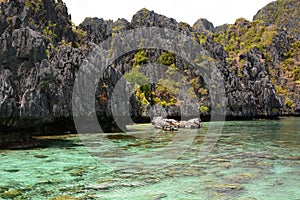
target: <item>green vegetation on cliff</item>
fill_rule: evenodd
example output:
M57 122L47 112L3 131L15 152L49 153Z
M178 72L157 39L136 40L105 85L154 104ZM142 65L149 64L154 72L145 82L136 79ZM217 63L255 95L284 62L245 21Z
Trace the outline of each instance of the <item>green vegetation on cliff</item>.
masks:
M225 50L229 55L228 63L236 62L238 67L242 67L246 60L240 59L240 55L245 54L254 47L258 47L261 51L267 55L267 59L271 62L271 56L267 50L267 47L271 45L274 37L278 34L277 27L273 26L267 26L269 27L264 26L264 22L259 20L254 21L250 22L243 18L241 18L236 20L235 24L229 25L225 31L213 35L214 41L220 43L224 46Z
M69 45L76 47L80 47L80 42L86 33L82 30L74 25L71 20L71 16L68 14L67 9L65 4L62 0L52 1L54 0L49 1L35 0L25 0L24 2L26 7L28 8L28 20L29 26L36 30L41 31L49 43L48 51L58 44L62 44ZM56 13L61 17L56 17L52 13Z
M229 25L228 24L226 29L212 35L215 42L221 43L228 54L227 62L231 69L239 77L243 77L243 68L248 62L243 58L252 48L259 48L263 55L260 62L269 67L268 68L268 74L272 83L276 86L276 91L281 98L284 105L283 114L295 113L296 105L300 98L300 59L300 47L299 34L300 26L299 21L300 1L296 0L278 0L267 5L265 8L261 9L255 17L253 22L250 22L243 18L237 19L235 24Z
M274 25L280 28L286 29L291 35L295 37L299 40L300 38L300 22L299 18L300 14L300 1L298 0L278 0L273 2L272 2L260 10L258 12L254 17L254 20L260 20L264 21L267 25Z

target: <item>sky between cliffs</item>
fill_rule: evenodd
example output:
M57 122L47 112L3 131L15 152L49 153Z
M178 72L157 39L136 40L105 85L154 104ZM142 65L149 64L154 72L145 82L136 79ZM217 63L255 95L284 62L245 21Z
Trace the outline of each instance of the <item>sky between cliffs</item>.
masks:
M117 20L119 18L124 18L130 21L133 15L142 8L146 8L149 10L153 10L157 13L176 19L179 22L186 22L192 25L200 18L205 18L212 22L216 26L228 23L233 24L237 18L243 17L249 20L251 20L258 10L273 0L63 0L66 4L72 16L72 21L77 25L81 23L86 17L94 17Z

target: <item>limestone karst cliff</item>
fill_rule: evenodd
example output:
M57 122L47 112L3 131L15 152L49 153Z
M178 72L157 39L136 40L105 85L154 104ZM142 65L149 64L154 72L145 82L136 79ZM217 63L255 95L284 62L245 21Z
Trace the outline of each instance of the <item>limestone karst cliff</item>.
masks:
M281 0L270 4L258 12L252 23L244 19L238 19L235 24L215 28L210 22L204 19L200 19L192 26L158 14L143 8L135 14L130 22L124 19L120 19L116 21L93 18L87 18L77 27L72 23L65 4L60 0L40 0L36 1L26 0L5 0L1 2L0 17L0 146L22 146L29 143L31 134L76 132L73 121L71 101L74 82L77 72L83 61L89 54L92 47L121 32L141 27L156 27L167 28L194 37L196 42L207 51L210 57L214 59L223 78L227 101L226 113L228 118L243 119L277 117L281 115L300 115L300 73L299 60L300 56L299 25L299 6L293 5L293 0L285 1ZM197 70L184 60L170 52L152 49L143 49L133 52L128 52L116 60L110 67L103 69L108 75L99 79L99 87L95 95L96 110L98 119L105 131L114 131L119 130L110 111L112 106L108 100L117 80L138 65L157 62L169 66L171 70L181 70L193 87L200 106L201 117L209 116L211 105L207 85ZM130 100L131 114L136 121L147 118L147 106L154 103L167 107L169 116L178 117L178 101L175 94L157 86L153 92L152 97L147 88L139 89ZM124 90L131 90L125 83ZM287 20L282 20L281 14L285 16ZM287 12L292 9L294 14ZM115 48L112 43L109 48Z

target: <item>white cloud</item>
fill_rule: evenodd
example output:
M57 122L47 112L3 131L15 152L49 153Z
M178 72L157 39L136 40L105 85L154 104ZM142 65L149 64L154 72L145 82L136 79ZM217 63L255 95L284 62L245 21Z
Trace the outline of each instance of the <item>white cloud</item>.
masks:
M72 16L72 19L77 25L83 21L85 17L95 17L115 20L119 18L124 18L130 21L133 15L139 10L144 7L150 10L153 10L158 13L170 17L174 18L178 21L183 21L189 23L191 26L198 18L205 18L214 23L215 26L224 24L225 23L234 23L235 19L240 17L244 17L249 20L251 20L258 10L273 0L210 0L206 1L202 0L126 0L104 0L106 1L98 0L64 0Z

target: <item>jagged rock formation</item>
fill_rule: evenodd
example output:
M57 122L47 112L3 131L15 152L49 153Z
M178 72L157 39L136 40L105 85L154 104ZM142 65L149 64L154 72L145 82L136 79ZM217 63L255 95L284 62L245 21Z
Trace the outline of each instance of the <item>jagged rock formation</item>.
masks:
M165 16L158 14L153 11L150 11L144 8L143 9L139 11L132 17L131 24L131 28L148 27L155 27L166 28L188 34L193 30L191 26L186 23L181 22L179 23L174 19L173 18L169 18Z
M87 32L87 38L84 39L87 41L92 42L98 44L103 41L107 39L112 33L113 32L123 31L128 30L130 29L130 25L128 21L127 20L123 18L116 21L99 19L100 18L86 18L79 26L79 27Z
M289 115L300 115L300 109L300 64L299 60L300 54L300 22L299 18L300 14L300 1L296 0L278 0L269 4L257 12L253 19L263 21L267 27L274 27L278 28L277 34L273 39L272 43L266 47L267 53L273 59L269 62L270 66L270 74L272 82L276 86L276 90L285 105L282 110L282 114Z
M1 82L1 101L0 105L1 109L1 129L3 132L15 130L30 132L39 130L39 125L44 125L55 121L59 118L70 117L70 107L68 109L69 100L65 91L71 87L64 87L69 84L72 73L70 67L74 70L76 66L79 66L80 58L78 51L67 50L62 53L58 49L53 57L48 59L50 47L54 46L63 40L76 43L76 35L72 30L72 25L66 7L62 1L32 1L28 0L24 1L19 1L7 1L1 4L1 12L0 16L1 22L0 28L1 38L0 66ZM64 59L60 58L61 54L67 54L72 60L68 67L60 64Z
M225 24L215 27L214 32L218 34L220 34L222 32L226 31L226 30L229 25L230 24Z
M212 23L207 20L207 19L202 18L198 20L194 23L193 28L195 31L200 33L203 32L214 32L215 30L215 29Z
M129 23L124 19L114 21L95 18L88 18L76 28L71 22L71 18L64 3L60 0L15 0L13 1L1 1L0 22L0 146L21 146L35 145L30 139L31 133L75 132L72 116L71 98L75 77L83 61L89 54L93 46L123 31L141 27L158 27L171 29L188 35L194 38L196 43L201 45L215 61L223 79L228 104L227 109L227 116L235 119L263 117L275 117L281 115L300 115L300 81L299 60L300 44L298 34L299 9L293 5L294 0L274 2L260 11L254 18L264 20L249 22L243 19L237 20L236 24L214 28L212 24L204 19L198 20L193 27L189 25L144 9L137 12ZM116 82L124 75L140 64L159 62L169 67L170 72L180 70L194 87L195 92L201 106L200 110L202 116L209 116L211 106L209 92L203 78L197 69L185 60L169 52L152 49L145 49L134 52L129 52L120 57L110 66L104 69L105 77L100 78L95 96L96 112L101 126L108 131L114 131L125 128L126 119L119 129L112 116L110 98ZM148 116L147 109L149 104L155 103L146 98L145 88L131 98L131 115L138 120ZM176 118L179 112L176 96L163 89L154 91L155 101L167 108L166 115ZM268 10L281 9L278 5L291 8L294 14L287 15L286 19L292 18L289 24L279 20L285 11L280 11L276 18L264 17ZM129 87L124 84L124 90L129 91ZM112 43L109 48L115 48ZM85 108L79 108L83 113Z
M274 84L276 93L280 98L280 100L283 108L273 107L273 113L283 115L299 115L300 111L299 102L299 84L300 80L299 71L299 49L300 45L299 41L291 37L286 31L274 26L265 26L265 21L257 20L250 22L242 18L237 20L235 24L229 25L227 29L214 36L214 40L224 45L225 49L229 54L229 58L227 60L232 70L238 77L242 77L246 80L251 80L253 79L245 69L249 67L248 63L253 63L247 55L255 48L255 53L251 53L256 59L255 63L260 63L261 67L255 67L252 69L256 73L258 68L258 73L262 69L264 75L273 86ZM253 92L253 87L249 90Z
M89 49L79 48L74 48L77 44L78 32L74 31L66 8L62 1L26 1L19 0L15 1L7 1L1 4L0 20L2 21L0 28L1 33L0 42L0 123L1 134L0 141L0 147L14 146L25 147L36 144L30 141L30 135L34 133L40 134L47 133L53 134L67 132L75 132L75 128L73 122L71 102L75 76L84 58L88 53ZM113 125L109 112L106 112L108 105L105 104L98 108L99 118L100 123L107 125L103 129L107 131L118 128ZM117 73L115 69L105 69L108 73L106 78L111 80L100 80L99 84L105 81L110 92L115 80L109 78Z
M68 42L76 42L76 34L72 30L71 16L68 15L67 8L62 0L55 1L53 0L48 1L46 0L27 0L21 1L5 1L1 5L1 15L0 19L1 23L0 30L0 35L5 31L12 31L23 27L24 28L26 27L30 29L44 34L45 38L46 46L47 46L49 42L56 44L57 43L64 39Z
M205 41L201 44L210 54L211 57L215 59L220 63L219 70L223 73L228 101L228 107L227 111L228 117L235 118L269 117L279 115L274 109L278 109L282 106L282 102L276 93L274 85L270 81L268 75L267 66L260 61L264 57L257 47L250 50L245 55L241 55L247 62L244 67L243 74L241 77L229 68L231 64L227 62L229 57L222 45L215 43L209 35L205 36ZM131 23L131 27L135 28L143 26L151 26L166 27L170 29L183 32L190 35L197 34L190 26L184 26L173 19L170 19L145 9L143 9L133 16ZM118 69L126 69L125 72L132 70L132 62L126 63L126 61L133 61L135 53L131 53L118 61L115 67ZM157 62L161 53L158 49L151 52L147 51L146 53L148 58L147 62L153 63ZM183 66L187 66L191 64L184 62L181 58L176 58L175 64L179 69L183 69ZM191 67L187 69L189 75L189 79L199 78L199 75L195 75L197 70ZM209 106L209 99L207 96L204 105ZM199 97L202 96L199 90L195 92ZM99 20L98 23L105 23L104 21ZM100 24L94 26L101 26ZM175 116L171 114L168 116Z

